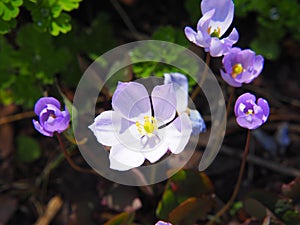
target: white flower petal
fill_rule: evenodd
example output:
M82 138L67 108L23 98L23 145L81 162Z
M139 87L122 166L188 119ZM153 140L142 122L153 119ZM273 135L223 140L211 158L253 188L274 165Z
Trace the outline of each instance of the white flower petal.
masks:
M126 118L130 120L135 122L135 121L143 119L143 116L148 115L146 116L151 116L151 109L150 98L148 93L145 87L141 84L134 82L119 82L117 87L112 98L112 106L115 111L119 112Z
M175 89L176 99L176 109L178 113L184 112L187 108L188 104L188 81L186 76L180 73L176 73L165 73L164 76L164 83L166 84L173 83L174 91Z
M115 144L117 145L113 145L111 149L109 154L110 164L110 168L116 170L122 171L129 170L129 169L141 166L144 162L145 158L141 152L129 150L124 146L121 144Z
M183 151L190 138L192 130L192 125L187 113L182 113L179 117L175 119L172 123L165 128L166 129L164 138L168 140L168 143L169 149L172 153L177 154Z
M156 162L157 161L164 155L165 155L168 150L168 142L170 141L165 138L162 139L164 140L159 140L160 138L156 136L152 136L148 142L151 147L152 146L154 147L150 148L146 148L143 152L144 157L150 161L152 163ZM157 145L156 142L158 140L160 141ZM152 144L150 142L151 142L152 140ZM162 135L161 136L162 138Z
M121 133L122 133L129 128L128 127L132 125L132 122L129 121L123 118L122 118L121 114L118 113L110 110L111 111L107 111L103 112L95 118L94 123L88 127L92 130L92 131L96 137L98 142L102 144L107 146L111 146L117 143L119 143L119 137Z
M151 94L152 103L154 112L154 116L160 123L165 124L169 122L173 119L174 119L176 112L176 97L175 93L172 82L171 84L167 84L155 86Z

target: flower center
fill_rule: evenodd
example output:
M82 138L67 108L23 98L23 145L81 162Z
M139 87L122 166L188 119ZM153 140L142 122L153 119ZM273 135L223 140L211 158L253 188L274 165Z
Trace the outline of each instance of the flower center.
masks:
M248 109L246 113L246 115L253 115L254 114L254 110L252 109Z
M220 34L221 30L220 27L217 27L217 29L214 29L212 33L211 31L211 27L209 27L207 31L209 33L211 37L215 37L220 38Z
M55 120L56 116L56 115L52 113L48 116L54 118Z
M144 116L144 121L143 125L139 122L137 120L136 125L139 133L143 135L148 135L150 138L158 128L157 126L157 122L155 118L151 116L152 117L146 116Z
M232 78L236 78L239 74L243 72L244 68L243 68L242 64L238 63L233 66L232 67L232 72L231 74Z

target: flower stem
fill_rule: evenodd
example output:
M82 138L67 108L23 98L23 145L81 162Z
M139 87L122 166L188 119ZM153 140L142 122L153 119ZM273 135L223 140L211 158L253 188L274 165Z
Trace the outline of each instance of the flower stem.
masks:
M225 213L229 210L235 199L236 198L240 188L244 172L248 154L249 152L250 140L251 134L249 128L247 132L247 137L244 152L242 162L239 173L238 179L233 192L229 200L223 207L206 225L213 225L216 220L217 220Z
M66 159L70 165L73 169L79 172L88 173L97 174L94 170L90 169L82 168L75 163L71 158L67 150L66 149L61 137L59 133L56 133L57 138L59 142L60 147L63 152Z
M230 112L230 108L233 100L235 89L234 87L230 86L230 91L229 89L230 94L227 104L226 109L227 119Z
M193 92L191 96L191 99L194 100L197 96L201 90L201 87L205 81L208 73L208 70L210 62L210 58L211 58L209 53L207 53L206 56L206 62L205 60L206 65L203 72L203 75L202 75L198 85L197 84L196 88Z
M12 122L19 120L25 119L27 118L31 118L35 116L35 113L32 111L28 111L30 112L25 112L17 114L11 115L6 117L0 118L0 125L1 125Z

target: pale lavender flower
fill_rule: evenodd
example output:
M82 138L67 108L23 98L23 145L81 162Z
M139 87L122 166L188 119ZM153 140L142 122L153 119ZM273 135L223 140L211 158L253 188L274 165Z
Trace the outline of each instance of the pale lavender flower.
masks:
M233 19L234 11L234 5L232 0L202 0L201 5L201 10L203 15L200 19L197 24L197 31L194 31L192 28L188 27L185 28L185 34L188 39L193 43L199 46L204 48L206 52L210 52L210 56L217 57L224 55L231 49L232 45L238 41L239 37L237 30L234 28L227 38L220 39L227 30L231 24Z
M39 116L39 121L33 120L33 124L36 130L37 130L42 134L46 136L53 136L54 132L56 132L60 133L64 131L68 128L70 120L70 115L66 108L63 112L60 110L61 106L59 101L56 99L52 97L42 97L36 102L34 110L35 114Z
M170 223L162 221L158 221L155 225L173 225Z
M150 97L145 87L141 84L134 82L119 82L116 90L112 98L112 106L113 110L106 111L97 116L93 124L89 126L100 143L107 146L111 146L109 154L110 164L110 168L121 171L141 166L146 159L153 163L159 160L168 150L175 154L182 152L190 137L192 127L187 114L183 113L176 117L176 96L172 84L159 85L154 87Z
M172 73L165 73L164 76L164 83L166 84L173 83L174 90L176 94L176 97L177 105L176 109L178 113L179 114L184 113L182 112L188 113L192 126L192 134L195 135L206 131L206 126L204 121L201 115L198 110L193 110L188 108L188 80L186 76L180 73L176 72Z
M256 104L256 97L253 95L249 93L245 93L238 98L235 104L234 110L237 122L241 127L251 129L255 129L259 127L266 122L267 119L269 115L269 111L270 111L268 103L265 99L259 98Z
M264 58L260 55L256 55L251 49L242 50L239 48L232 48L224 57L222 61L223 63L224 70L220 70L222 78L230 85L234 87L240 87L244 83L248 83L252 82L255 78L259 76L263 68L264 62Z

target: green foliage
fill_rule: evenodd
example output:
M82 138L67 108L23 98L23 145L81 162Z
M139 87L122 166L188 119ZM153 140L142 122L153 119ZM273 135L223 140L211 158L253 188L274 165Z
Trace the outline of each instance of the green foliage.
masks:
M18 47L13 47L4 37L0 37L0 103L9 104L13 102L17 104L21 104L26 107L32 107L35 101L40 97L45 86L53 84L57 74L59 74L65 84L66 82L69 87L76 86L83 72L79 67L78 58L78 53L84 53L87 55L99 55L114 46L112 31L109 25L109 17L105 14L99 14L92 22L90 27L81 28L75 23L75 30L65 35L57 37L53 37L46 32L41 32L32 24L28 24L21 26L16 34L15 45ZM106 32L105 37L99 42L100 32Z
M269 192L261 191L254 191L249 194L250 199L251 197L252 199L252 206L255 201L257 201L255 207L250 207L253 209L248 208L248 212L253 216L257 216L257 209L260 208L265 207L270 210L281 220L287 225L296 225L300 224L300 219L299 212L296 210L292 200L288 198L280 196L276 196L275 194Z
M20 29L16 40L19 47L18 56L22 61L20 60L21 75L26 76L32 76L33 73L36 79L42 81L43 84L53 84L53 75L57 73L63 69L69 60L70 56L65 48L58 48L54 46L53 42L54 40L46 33L41 33L36 30L32 25L26 25Z
M37 29L43 32L48 32L52 35L56 36L62 33L68 33L71 29L71 17L66 13L78 8L79 4L82 0L19 0L2 0L0 3L0 34L8 33L11 29L15 27L17 23L16 19L20 11L20 7L24 6L31 14L33 22Z
M210 194L213 193L213 187L208 177L204 173L200 173L195 171L187 170L181 170L170 178L167 184L161 200L158 205L156 212L157 217L164 220L167 220L176 224L190 224L194 223L198 219L205 219L207 215L205 214L212 209L213 200Z
M19 12L19 7L22 5L23 1L21 0L12 0L14 1L8 0L2 0L0 3L0 15L2 20L7 21L11 20L12 18L16 18Z
M200 6L201 0L186 0L185 3L185 7L188 13L189 13L190 19L192 23L192 24L196 24L199 19L200 19L201 15L201 11Z
M148 55L150 59L154 59L146 62L142 62L133 64L133 71L137 78L145 78L151 76L163 77L163 73L179 72L188 76L185 72L178 68L171 65L172 63L176 65L181 68L187 68L195 74L198 68L191 66L191 59L182 60L182 58L179 58L182 50L178 48L173 49L164 47L164 43L160 43L160 45L154 44L150 44L145 46L145 48L138 47L138 48L131 52L130 56L132 61L135 62L140 59L144 59L148 57ZM176 29L170 26L164 26L159 28L153 33L152 38L156 40L171 42L186 47L189 43L185 37L182 29ZM190 79L189 83L190 87L196 83L194 80ZM152 61L154 60L159 62Z
M60 48L55 46L53 42L53 38L46 33L42 33L36 30L33 25L29 24L20 28L17 34L16 43L18 47L15 51L7 42L5 38L1 37L0 42L1 46L0 53L1 66L0 67L0 89L10 93L12 98L16 104L22 104L27 107L32 107L36 99L40 97L42 92L41 91L43 85L53 84L56 74L63 70L70 61L70 56L68 52L64 47Z
M184 34L183 30L181 29L177 29L171 26L162 26L155 31L152 36L153 39L158 40L166 41L178 44L182 46L188 46L189 43Z
M135 213L134 212L130 213L126 212L122 212L124 213L121 213L114 217L104 224L105 225L131 225L134 219L135 215Z
M22 4L23 4L23 0L2 0L0 3L0 34L4 34L9 32L10 30L16 26L16 22L15 18L18 16L20 9L19 9Z
M35 25L40 31L44 32L48 31L52 35L56 36L62 33L66 33L70 31L72 27L70 21L71 19L69 15L64 12L64 11L68 12L78 8L81 0L31 0L25 1L25 6L31 13L32 18Z
M63 46L68 49L71 56L69 64L62 72L62 76L63 82L68 84L70 86L76 86L85 68L80 68L78 62L80 59L82 67L87 67L92 60L94 60L102 54L115 46L115 42L113 36L113 32L110 23L109 17L106 13L101 13L95 17L89 27L83 27L75 21L72 22L73 30L65 35L61 35L55 39L58 46ZM88 61L84 61L84 58L78 56L79 53L83 53L91 59Z
M275 214L279 216L285 223L287 225L298 225L300 222L299 212L296 210L295 210L291 199L281 199L277 201L275 207Z
M300 34L299 30L300 18L299 11L300 13L300 6L297 0L282 1L280 0L267 0L263 1L259 0L234 0L235 6L235 12L238 17L243 17L247 16L251 12L257 13L257 21L259 28L256 37L251 44L251 48L259 54L263 54L266 58L271 59L276 59L279 55L281 50L279 42L287 35L289 35L296 40L300 40Z
M38 159L41 155L41 150L39 145L36 141L36 140L30 137L24 136L18 136L17 139L17 159L22 162L29 163L34 161Z
M243 202L239 201L237 202L235 202L232 206L229 212L231 216L232 214L232 216L235 215L243 206Z

